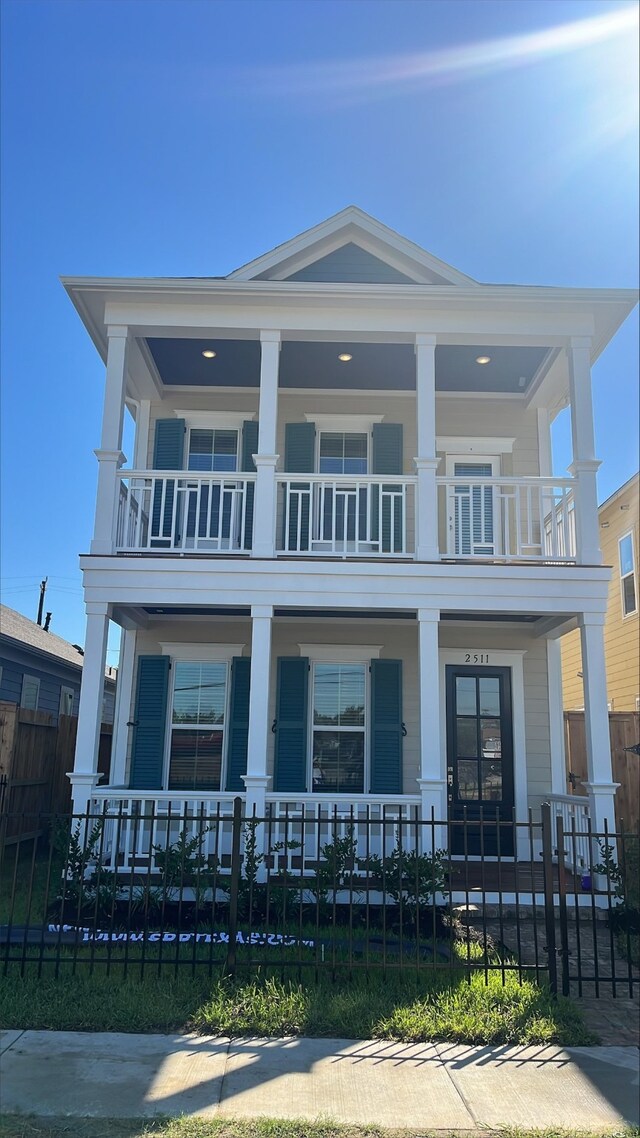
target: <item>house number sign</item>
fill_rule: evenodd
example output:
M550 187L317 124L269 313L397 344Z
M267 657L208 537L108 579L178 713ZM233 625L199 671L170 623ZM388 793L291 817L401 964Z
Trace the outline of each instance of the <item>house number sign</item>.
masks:
M489 664L490 660L489 657L489 653L467 652L464 655L464 660L465 664Z

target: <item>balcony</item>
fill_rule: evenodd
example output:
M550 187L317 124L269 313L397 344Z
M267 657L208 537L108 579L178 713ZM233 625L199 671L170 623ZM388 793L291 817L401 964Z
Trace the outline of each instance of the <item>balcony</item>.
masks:
M341 476L276 474L274 552L280 557L375 559L416 559L416 529L435 523L421 511L417 476ZM460 476L436 478L438 549L444 560L558 563L577 561L573 479L488 477L468 479ZM217 555L251 554L256 493L256 473L230 475L177 471L120 471L114 546L118 553L158 553Z

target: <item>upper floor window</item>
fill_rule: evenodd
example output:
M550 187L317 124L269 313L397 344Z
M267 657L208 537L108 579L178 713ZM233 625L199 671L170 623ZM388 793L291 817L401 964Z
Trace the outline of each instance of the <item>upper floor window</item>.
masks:
M219 790L221 786L227 699L228 664L224 663L175 660L173 664L173 696L172 701L168 785L169 789L198 790Z
M40 687L40 679L25 673L23 676L21 693L20 706L25 709L30 710L37 710Z
M631 615L637 611L637 590L633 535L630 531L619 540L619 557L623 616Z
M214 429L192 428L189 432L188 469L194 471L210 471L233 472L238 469L238 431L229 429Z
M366 433L344 432L328 432L322 431L320 435L319 448L319 473L334 474L367 474L368 468L368 437Z

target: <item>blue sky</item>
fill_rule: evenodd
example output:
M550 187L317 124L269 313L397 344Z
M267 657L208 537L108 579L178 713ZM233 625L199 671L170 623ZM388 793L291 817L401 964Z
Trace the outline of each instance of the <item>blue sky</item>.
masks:
M103 368L58 279L59 275L221 275L353 202L479 281L605 287L637 286L637 36L631 23L637 5L569 0L421 0L321 0L212 2L137 0L56 1L4 0L2 11L3 507L2 571L5 603L35 617L39 579L48 574L52 631L82 643L84 624L78 554L88 549L93 519ZM631 317L593 370L601 499L634 473L638 464L638 321ZM568 460L566 423L558 422L556 445L559 468Z

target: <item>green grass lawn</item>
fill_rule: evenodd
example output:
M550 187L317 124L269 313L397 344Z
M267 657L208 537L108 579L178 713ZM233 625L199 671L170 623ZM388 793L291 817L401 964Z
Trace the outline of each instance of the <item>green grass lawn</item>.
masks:
M185 1118L147 1121L112 1119L46 1119L12 1116L0 1120L0 1138L106 1138L226 1138L447 1138L446 1132L415 1131L348 1126L327 1122L290 1121L270 1119L259 1119L244 1121ZM501 1129L490 1131L494 1138L604 1138L602 1131ZM639 1138L640 1132L636 1127L609 1131L610 1138Z

